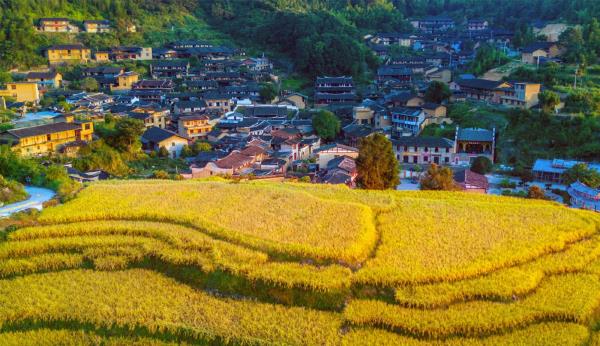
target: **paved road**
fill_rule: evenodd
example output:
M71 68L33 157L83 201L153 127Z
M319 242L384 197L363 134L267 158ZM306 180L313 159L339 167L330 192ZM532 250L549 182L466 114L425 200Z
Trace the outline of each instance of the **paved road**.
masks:
M48 189L30 186L26 186L25 189L28 194L29 194L30 198L24 201L19 202L11 204L5 206L0 208L0 218L7 217L14 213L33 208L41 210L43 203L51 199L55 195L54 191Z

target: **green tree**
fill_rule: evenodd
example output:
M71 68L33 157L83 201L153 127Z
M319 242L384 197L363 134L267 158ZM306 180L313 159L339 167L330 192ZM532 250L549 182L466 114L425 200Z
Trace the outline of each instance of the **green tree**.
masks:
M477 156L473 161L470 168L473 172L484 175L487 174L491 172L493 168L493 164L489 158L482 156Z
M182 148L181 152L181 156L185 158L189 157L193 157L194 155L194 153L190 146L186 145L185 144Z
M548 112L553 112L555 109L560 103L560 98L558 94L554 92L549 90L545 90L539 94L539 101L543 111Z
M336 137L340 130L341 123L337 116L331 112L324 110L320 110L313 116L312 121L312 125L314 129L318 136L325 140L332 140Z
M205 141L199 140L198 140L193 143L192 148L192 149L195 155L201 152L207 152L212 150L212 147L210 143Z
M264 103L271 103L275 98L278 95L278 91L276 86L272 83L262 83L259 92L259 94Z
M425 93L425 100L429 102L433 102L439 104L448 99L452 94L449 88L445 83L438 81L432 81L429 85Z
M563 174L563 181L569 185L577 181L579 181L588 186L594 188L600 187L600 173L597 171L588 167L587 164L581 163L582 164L577 164L570 168L566 170Z
M135 153L141 150L140 136L145 132L145 125L141 120L130 118L122 118L117 120L114 126L114 130L108 132L105 139L107 143L114 148L122 152Z
M420 181L420 190L436 190L453 191L458 190L458 186L456 184L453 178L453 171L447 167L439 166L436 164L431 164L423 176Z
M169 156L169 151L163 146L161 146L158 151L158 156L164 158L170 157Z
M376 133L361 140L359 148L359 155L356 162L358 173L358 183L361 188L378 190L393 189L400 183L398 163L393 150L392 143L382 134Z
M82 79L80 83L80 88L86 91L91 92L95 92L99 90L99 85L95 78L87 77L83 79Z

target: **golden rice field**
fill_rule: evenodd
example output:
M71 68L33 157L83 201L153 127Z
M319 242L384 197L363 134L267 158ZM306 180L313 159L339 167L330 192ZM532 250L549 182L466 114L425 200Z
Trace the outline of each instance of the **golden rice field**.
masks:
M541 201L459 193L354 191L346 187L262 182L235 182L213 179L197 181L127 181L95 183L85 188L74 200L45 210L28 225L5 232L0 241L0 345L192 345L197 344L274 345L600 345L600 216Z

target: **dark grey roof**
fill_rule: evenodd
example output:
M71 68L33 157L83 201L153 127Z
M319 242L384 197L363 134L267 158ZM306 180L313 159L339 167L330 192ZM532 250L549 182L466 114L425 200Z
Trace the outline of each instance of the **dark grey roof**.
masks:
M48 48L48 50L60 50L79 49L85 49L85 47L81 44L66 44L64 45L54 45Z
M344 134L348 136L362 138L366 137L374 133L374 129L369 126L360 124L350 124L346 126L343 129Z
M250 107L245 109L244 114L245 117L286 117L288 112L286 107L272 106L256 106L254 107Z
M176 133L153 126L146 130L142 136L142 140L144 140L148 142L158 143L166 139L170 138L174 136L178 136L179 137Z
M465 87L479 89L486 89L490 90L495 89L505 82L501 81L496 81L484 79L474 78L476 79L471 79L457 80L457 84L461 87Z
M422 108L416 107L396 107L392 109L391 108L391 112L397 114L409 116L418 116L422 113Z
M7 133L17 138L24 138L28 137L48 134L53 133L61 132L70 130L81 129L81 125L76 123L59 122L61 123L55 123L42 125L31 127L15 129L8 130Z
M490 130L478 128L458 128L457 138L458 140L469 141L493 141L494 132Z
M49 71L47 72L30 72L28 73L26 78L29 79L52 79L56 77L57 73L56 71Z
M525 53L531 53L537 50L546 50L553 46L554 45L556 45L556 43L548 42L535 42L525 47L522 51Z
M332 77L324 76L322 77L317 77L316 80L316 84L327 83L327 84L336 83L353 83L353 81L352 77L342 76L336 77Z
M392 140L392 143L397 146L420 147L427 147L452 148L455 144L449 139L440 137L424 136L408 136L404 137L400 137Z

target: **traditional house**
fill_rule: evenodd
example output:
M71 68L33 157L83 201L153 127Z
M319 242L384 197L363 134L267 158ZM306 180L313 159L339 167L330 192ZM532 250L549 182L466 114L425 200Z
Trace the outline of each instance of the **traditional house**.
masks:
M148 47L124 46L120 46L111 48L109 53L110 59L114 61L131 60L151 60L153 57L152 48Z
M403 65L385 65L378 68L377 73L377 80L379 84L383 84L387 82L393 81L398 83L402 85L409 86L412 82L412 70Z
M470 31L482 31L488 29L489 24L487 23L489 22L483 19L469 19L467 23L467 30Z
M414 20L410 22L415 28L420 30L426 33L435 33L444 32L454 28L455 24L454 20L448 17L444 16L432 16L419 20Z
M528 64L538 64L540 58L554 58L560 55L560 49L556 43L550 42L536 42L529 45L522 50L522 62Z
M333 159L328 162L326 170L317 176L317 182L327 184L344 184L352 188L356 186L355 181L358 175L355 159L348 156L341 156Z
M483 194L487 193L489 186L488 179L484 175L478 174L468 169L460 171L454 173L454 180L461 189L466 192L481 193Z
M422 108L412 107L397 107L391 109L392 135L396 137L408 134L409 135L418 135L424 126L425 117L425 113Z
M424 102L425 102L423 98L410 91L405 91L401 92L396 92L385 95L384 102L385 106L392 107L418 107L422 106Z
M247 106L244 110L244 117L272 118L287 118L289 110L287 106L271 105L256 105L254 106Z
M457 126L455 134L454 149L456 154L454 158L455 164L470 165L475 158L480 156L487 157L490 161L495 162L495 157L496 135L495 128L491 130L476 128L467 128L463 129Z
M589 169L595 170L600 174L600 164L596 163L588 163L580 161L557 159L550 160L544 159L537 159L534 164L532 171L535 180L550 183L563 184L563 173L567 170L578 164L586 164Z
M188 101L181 101L177 102L173 105L173 109L175 114L187 114L199 112L205 110L207 107L206 102L202 100L192 100Z
M170 111L155 107L137 107L127 113L129 117L143 121L146 128L157 127L163 129L167 128L167 118Z
M353 105L356 101L356 95L353 93L336 93L338 94L330 93L315 93L315 107L324 107L330 105Z
M538 83L523 83L519 82L513 83L507 82L473 78L475 79L460 79L450 84L450 88L455 91L459 91L464 94L466 98L497 104L501 104L509 107L530 108L538 104L538 96L542 86Z
M175 85L172 80L142 80L133 84L132 89L135 90L156 90L165 93L170 93L174 91Z
M217 110L223 113L230 112L234 103L229 95L216 92L209 91L209 92L204 93L203 98L207 105L207 108Z
M27 82L36 82L40 88L44 89L45 88L57 88L61 87L62 83L62 76L59 72L53 71L46 72L29 72L26 77Z
M429 164L434 163L440 165L448 165L453 163L455 150L453 141L448 139L439 137L417 136L405 136L392 139L393 146L397 159L400 163L421 164Z
M273 66L273 65L268 58L267 58L263 55L262 57L256 58L248 58L244 60L242 60L241 65L241 66L245 66L248 70L253 71L268 71L272 70Z
M48 59L50 65L53 65L69 63L88 63L91 59L91 50L87 48L80 44L71 44L67 45L56 45L49 47L46 51L46 55Z
M94 130L92 122L59 122L48 124L24 128L12 129L0 134L0 141L7 144L11 145L14 150L25 156L42 155L54 152L60 149L65 145L76 142L87 141L91 141Z
M342 128L342 132L344 137L344 143L350 146L354 147L358 147L361 140L365 138L370 136L376 132L374 128L370 125L366 125L360 124L352 123L347 125Z
M570 197L570 202L573 207L600 212L600 188L592 188L578 181L569 186L567 191Z
M157 79L162 78L182 78L188 75L190 66L189 62L186 60L172 60L170 61L159 61L155 62L150 65L150 72L153 78Z
M94 54L94 60L97 62L101 63L105 63L110 61L110 52L108 51L96 51Z
M154 126L147 129L142 136L141 139L143 149L149 151L157 151L164 147L167 150L170 158L177 158L179 157L184 146L188 144L188 140L185 138L173 132Z
M76 26L71 24L69 18L40 18L39 21L38 30L42 32L51 33L77 33L80 29Z
M331 105L338 105L353 104L356 100L355 88L352 77L340 76L342 77L329 77L317 77L315 84L315 104L317 107Z
M320 169L326 169L329 162L337 157L346 156L356 159L358 156L359 152L357 148L352 147L337 143L326 145L320 147L314 151L317 157L317 161Z
M111 31L110 21L106 20L85 20L83 23L85 32L90 33L107 33Z
M202 177L216 175L240 175L244 169L249 168L254 163L254 159L252 157L242 154L239 150L235 150L226 156L213 162L208 162L203 169L199 170L193 177Z
M29 102L37 104L40 99L39 86L37 82L31 82L9 82L5 84L5 89L0 89L0 97L8 97L15 98L17 102Z
M287 105L295 107L299 109L305 109L306 107L308 97L305 95L299 93L293 92L292 93L288 93L283 95L282 97L277 100L276 104L279 105Z

